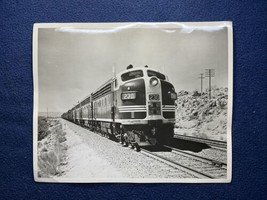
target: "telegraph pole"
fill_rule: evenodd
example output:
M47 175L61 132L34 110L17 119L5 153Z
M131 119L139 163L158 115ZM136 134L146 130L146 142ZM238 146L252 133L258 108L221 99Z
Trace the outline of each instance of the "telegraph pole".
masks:
M47 114L46 118L48 119L48 106L47 109Z
M203 89L203 79L205 78L203 73L200 73L200 77L199 78L201 81L201 95L202 97Z
M215 77L215 69L206 69L205 71L206 75L205 73L206 77L209 77L209 99L211 99L211 78L214 77Z
M116 71L116 67L114 63L113 65L112 72L113 72L113 76L115 79Z

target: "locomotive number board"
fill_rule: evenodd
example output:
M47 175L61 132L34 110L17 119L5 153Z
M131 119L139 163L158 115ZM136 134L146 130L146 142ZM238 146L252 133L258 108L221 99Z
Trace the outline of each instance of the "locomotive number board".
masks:
M134 92L132 93L122 93L122 100L126 100L135 99L136 97L136 93Z
M159 94L150 94L149 96L149 100L160 100L160 98Z

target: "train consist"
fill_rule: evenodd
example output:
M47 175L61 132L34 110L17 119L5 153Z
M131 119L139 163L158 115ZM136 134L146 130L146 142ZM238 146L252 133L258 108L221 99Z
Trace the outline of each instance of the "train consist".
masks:
M140 145L155 145L167 143L174 136L175 112L175 102L177 95L174 88L165 75L155 70L150 69L146 66L143 68L134 68L130 64L126 70L116 75L72 108L62 115L62 118L66 119L82 126L88 127L92 131L98 132L108 137L115 137L119 139L124 146L130 145L138 150Z

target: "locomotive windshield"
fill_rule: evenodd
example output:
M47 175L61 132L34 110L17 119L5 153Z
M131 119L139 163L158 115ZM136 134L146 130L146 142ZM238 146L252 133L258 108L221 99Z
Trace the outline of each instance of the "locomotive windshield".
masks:
M143 77L143 71L141 70L136 70L134 71L128 72L121 75L121 77L122 81L126 81L137 78L142 77Z
M154 76L155 76L160 79L163 80L167 79L166 78L165 75L161 74L161 73L149 70L148 69L147 74L149 77Z

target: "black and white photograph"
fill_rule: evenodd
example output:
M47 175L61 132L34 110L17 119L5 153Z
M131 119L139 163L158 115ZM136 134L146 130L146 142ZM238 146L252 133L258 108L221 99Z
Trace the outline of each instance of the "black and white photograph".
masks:
M230 183L232 178L232 138L233 64L233 34L231 22L172 22L150 23L133 22L129 23L46 23L34 24L33 33L33 67L34 89L33 134L33 169L35 182L67 182L88 183L111 182L148 183Z

